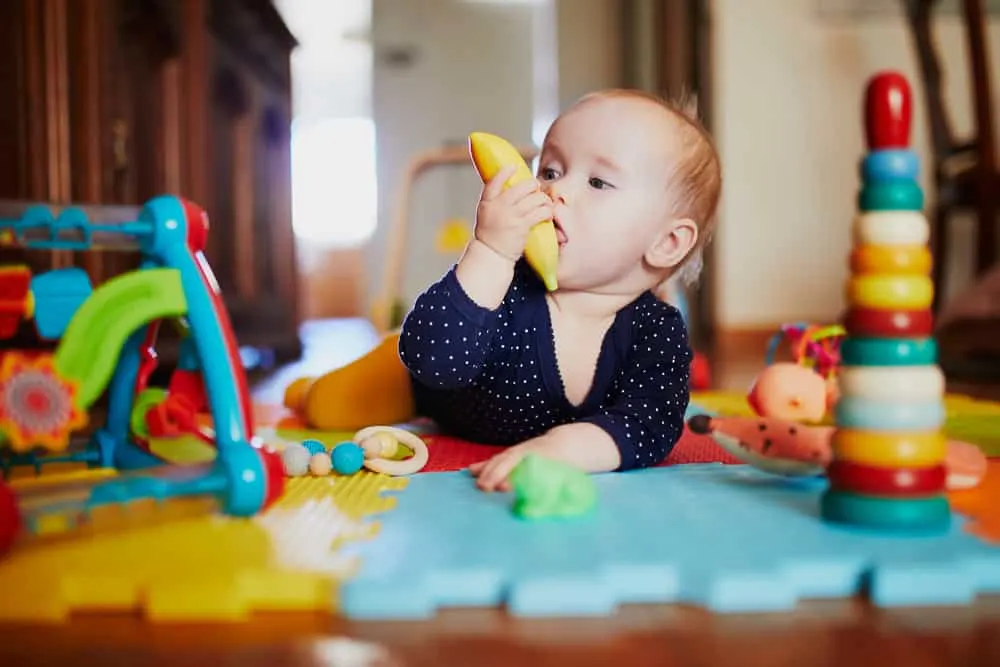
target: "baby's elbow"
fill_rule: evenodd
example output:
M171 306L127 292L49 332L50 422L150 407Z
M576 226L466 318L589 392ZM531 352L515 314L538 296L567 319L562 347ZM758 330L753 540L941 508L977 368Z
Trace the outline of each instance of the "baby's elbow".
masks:
M464 388L470 385L474 377L471 373L462 373L458 367L446 363L442 363L432 355L421 353L409 355L402 353L400 358L410 374L416 381L429 388L439 390L455 390Z

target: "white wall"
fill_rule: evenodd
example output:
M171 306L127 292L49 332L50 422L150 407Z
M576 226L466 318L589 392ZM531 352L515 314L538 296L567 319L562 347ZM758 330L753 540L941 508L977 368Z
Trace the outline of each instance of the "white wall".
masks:
M723 162L725 185L714 261L718 277L717 318L721 327L750 328L797 320L829 321L838 316L843 306L842 291L849 248L849 224L855 212L858 164L864 150L860 108L866 79L879 69L899 69L907 75L913 87L915 110L913 146L926 160L929 153L919 76L901 12L857 21L827 21L819 16L817 0L713 0L715 130ZM956 17L947 17L937 27L954 127L959 134L971 128L971 107L963 31ZM992 20L989 31L995 104L1000 105L1000 21ZM929 186L925 167L922 185Z

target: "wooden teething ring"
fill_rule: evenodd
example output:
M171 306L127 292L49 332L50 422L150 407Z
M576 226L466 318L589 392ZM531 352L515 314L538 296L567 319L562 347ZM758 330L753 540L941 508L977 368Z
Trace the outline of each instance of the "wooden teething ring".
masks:
M360 444L367 439L380 433L386 433L413 451L413 456L402 460L396 460L381 458L365 458L363 465L371 471L393 476L404 476L418 472L426 465L429 459L429 453L425 442L412 432L392 426L371 426L357 432L353 437L353 441Z

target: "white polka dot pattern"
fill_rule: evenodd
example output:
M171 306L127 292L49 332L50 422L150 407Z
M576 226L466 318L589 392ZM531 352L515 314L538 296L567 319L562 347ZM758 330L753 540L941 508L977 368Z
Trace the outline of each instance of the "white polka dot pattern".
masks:
M445 432L476 442L511 446L542 434L555 426L575 422L593 423L608 432L621 450L621 470L652 466L664 460L681 436L689 397L689 371L692 354L683 320L678 310L647 292L619 312L603 343L590 393L578 407L566 398L558 366L544 287L522 260L504 302L494 312L479 306L463 292L453 269L421 295L403 323L399 348L401 359L411 372L418 413L434 420Z

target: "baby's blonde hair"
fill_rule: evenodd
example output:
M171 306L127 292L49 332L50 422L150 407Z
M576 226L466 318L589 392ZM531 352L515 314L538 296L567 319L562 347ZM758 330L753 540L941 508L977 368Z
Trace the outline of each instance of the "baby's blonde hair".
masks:
M721 165L713 140L700 119L696 96L685 91L676 97L670 99L640 90L626 89L607 89L588 94L581 98L578 103L601 98L622 98L644 100L665 109L681 122L681 158L670 178L669 186L676 193L674 209L669 213L675 218L688 218L695 222L699 230L698 240L688 255L654 291L662 300L669 289L669 283L678 278L685 286L696 283L703 267L703 251L714 231L722 184Z

